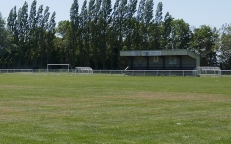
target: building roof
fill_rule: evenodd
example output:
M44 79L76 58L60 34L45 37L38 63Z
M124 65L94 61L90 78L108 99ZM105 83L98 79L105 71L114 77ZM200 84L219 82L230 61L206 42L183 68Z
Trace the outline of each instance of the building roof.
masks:
M188 55L194 57L200 57L199 55L191 51L183 49L177 49L175 50L138 50L124 51L120 51L120 56L166 56L181 55Z
M143 56L147 57L148 56L152 57L155 56L182 56L186 55L184 56L189 56L195 59L196 59L198 66L200 62L200 55L197 54L191 51L183 49L176 49L174 50L138 50L124 51L120 51L120 56L125 57Z

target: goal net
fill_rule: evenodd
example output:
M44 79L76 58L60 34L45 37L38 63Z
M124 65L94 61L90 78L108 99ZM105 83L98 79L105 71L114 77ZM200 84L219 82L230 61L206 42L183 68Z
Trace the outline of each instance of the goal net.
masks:
M91 67L76 67L75 69L75 73L78 74L93 74L93 71Z
M221 69L218 67L197 67L197 72L198 76L221 76Z
M70 64L47 64L47 73L50 74L59 74L57 75L68 74L69 76L70 70Z

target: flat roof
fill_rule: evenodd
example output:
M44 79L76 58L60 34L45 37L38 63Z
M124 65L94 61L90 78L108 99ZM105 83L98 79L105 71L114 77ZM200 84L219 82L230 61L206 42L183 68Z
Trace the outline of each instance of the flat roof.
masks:
M195 59L196 59L198 67L200 63L200 55L188 50L182 49L175 49L173 50L136 50L124 51L120 51L120 56L123 57L134 57L141 56L146 57L163 56L189 56Z
M138 50L124 51L120 51L120 56L166 56L181 55L195 55L194 57L200 56L199 55L191 51L183 49L177 49L175 50Z

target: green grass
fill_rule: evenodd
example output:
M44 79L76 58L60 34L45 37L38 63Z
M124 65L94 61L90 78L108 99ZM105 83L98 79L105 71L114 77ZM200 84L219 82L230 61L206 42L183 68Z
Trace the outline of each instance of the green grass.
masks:
M206 143L230 143L231 139L231 78L217 78L205 77L201 78L189 77L140 77L118 76L46 76L6 74L0 74L0 143L8 144L27 143L62 143L92 143L97 144L108 143L112 144L125 143L131 144L142 143Z

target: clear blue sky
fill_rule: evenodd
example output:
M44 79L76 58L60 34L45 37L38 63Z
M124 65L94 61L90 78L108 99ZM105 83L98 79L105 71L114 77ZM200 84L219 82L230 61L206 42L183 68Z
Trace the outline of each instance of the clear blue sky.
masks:
M230 24L231 22L231 0L154 0L154 10L155 12L158 2L163 2L163 18L167 11L176 19L183 19L192 26L197 27L204 24L207 25L214 27L221 28L222 24L226 24L224 23ZM73 0L37 0L37 7L43 4L44 7L49 5L50 9L50 12L56 11L56 21L57 23L62 20L69 20L69 12L71 5L73 2ZM33 0L1 0L0 3L0 12L2 13L3 17L7 19L8 16L11 9L15 6L17 6L17 8L22 7L25 1L27 1L30 7L31 4ZM83 0L79 0L79 5L81 6L83 2ZM115 0L112 0L113 4Z

